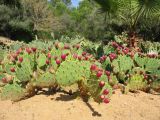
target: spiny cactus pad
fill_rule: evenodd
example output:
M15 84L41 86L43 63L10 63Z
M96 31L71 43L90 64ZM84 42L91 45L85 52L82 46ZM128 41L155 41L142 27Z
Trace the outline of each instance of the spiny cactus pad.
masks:
M12 68L16 68L16 66L12 64L8 64L10 63L6 64L4 70L5 68L5 72L9 74L14 75L16 73L11 72L10 69Z
M82 88L84 89L85 87L86 91L90 92L88 94L97 102L99 103L103 101L100 99L100 95L104 93L102 92L106 89L109 90L109 94L105 96L108 98L111 96L113 91L112 92L112 88L107 81L106 83L105 81L105 86L103 88L99 87L99 81L101 80L97 80L92 78L90 79L88 79L85 83L81 84L84 86Z
M134 65L132 59L130 57L126 56L124 56L120 55L120 57L119 55L117 59L113 61L112 65L114 66L113 71L117 73L120 72L126 72L127 70L131 70L132 66Z
M31 80L31 76L30 72L27 68L26 66L20 66L22 67L17 67L16 72L16 77L22 82L26 82Z
M39 54L39 56L37 60L37 63L39 68L43 67L46 63L46 59L47 59L45 54Z
M88 76L88 74L86 74L90 71L87 69L86 69L85 65L84 67L85 64L78 61L64 61L57 70L56 75L56 77L57 83L64 86L71 85L77 82L82 79L82 77Z
M129 86L129 90L133 91L138 90L145 90L147 87L147 81L145 81L143 76L138 74L133 75L130 79L129 77L129 79L127 87L128 86Z
M25 89L24 89L17 84L16 83L14 84L7 84L7 85L3 87L1 95L1 99L4 100L9 100L16 101L21 99L25 97Z
M55 80L54 75L48 72L45 73L41 75L39 75L38 79L37 79L34 81L33 82L34 86L43 88L44 87L51 87L55 85Z
M147 57L141 57L137 56L136 55L135 60L139 67L143 68L144 69L149 72L151 72L158 69L160 66L160 59L149 58Z

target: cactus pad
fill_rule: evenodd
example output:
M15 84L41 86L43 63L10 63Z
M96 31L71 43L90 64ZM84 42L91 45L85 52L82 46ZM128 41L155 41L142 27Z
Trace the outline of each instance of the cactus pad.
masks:
M15 101L20 100L25 97L25 89L21 88L18 84L7 84L7 85L3 87L1 95L1 99L4 100L10 100Z
M34 81L34 85L37 87L50 87L55 85L55 80L54 75L48 72L47 72L43 74L38 77L39 78Z
M147 87L147 81L145 81L142 75L136 74L134 75L130 78L129 79L127 87L128 86L129 86L129 90L133 91L138 90L145 90Z

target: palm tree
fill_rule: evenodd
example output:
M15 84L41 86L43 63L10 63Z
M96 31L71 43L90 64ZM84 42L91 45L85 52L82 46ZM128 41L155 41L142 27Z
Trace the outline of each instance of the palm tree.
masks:
M107 13L108 14L115 14L117 15L119 19L123 20L128 26L128 30L130 38L130 47L137 47L136 40L136 30L137 26L141 19L146 19L153 16L155 17L157 15L158 18L158 14L157 14L160 10L160 0L93 0L96 1L101 7L101 9L102 11Z

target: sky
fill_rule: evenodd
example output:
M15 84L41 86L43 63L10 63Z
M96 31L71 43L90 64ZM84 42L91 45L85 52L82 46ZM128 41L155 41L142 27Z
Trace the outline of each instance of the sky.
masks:
M71 0L73 5L73 6L77 7L79 2L82 0Z

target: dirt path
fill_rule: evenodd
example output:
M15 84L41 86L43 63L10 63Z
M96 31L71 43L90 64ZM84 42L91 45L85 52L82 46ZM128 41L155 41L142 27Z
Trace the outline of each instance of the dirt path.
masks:
M0 120L160 120L160 95L154 95L148 94L141 92L138 94L129 93L128 95L122 95L120 91L116 91L116 92L117 93L112 96L110 104L107 105L103 104L99 105L91 100L88 104L83 102L81 99L75 99L71 96L66 95L62 93L58 93L54 95L48 96L42 95L38 95L34 97L12 104L12 102L8 101L0 101Z

